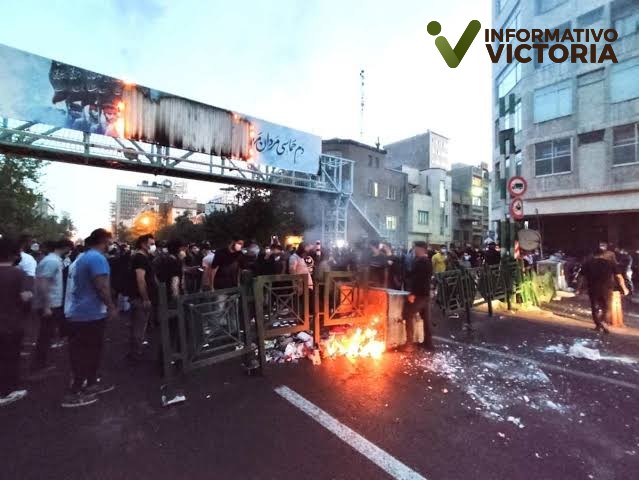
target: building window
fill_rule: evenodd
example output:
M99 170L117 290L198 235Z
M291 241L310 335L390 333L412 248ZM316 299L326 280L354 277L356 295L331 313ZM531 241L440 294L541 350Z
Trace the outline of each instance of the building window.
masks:
M506 66L504 70L500 74L497 79L497 90L498 98L501 98L507 95L518 83L521 79L521 63L516 62Z
M570 50L571 46L571 42L556 42L541 42L549 47L543 51L542 63L538 61L538 56L535 54L530 56L534 58L534 65L536 69L556 65L550 58L550 48L555 45L559 44L563 45ZM560 37L565 30L571 30L571 22L567 22L560 25L550 30L559 30Z
M610 85L611 92L610 93L611 102L621 102L639 97L639 81L636 80L639 78L639 57L634 58L611 66Z
M603 17L604 7L599 7L584 14L579 17L577 23L578 27L581 28L587 27L596 23L600 21Z
M375 157L375 160L376 168L380 168L380 161L379 157Z
M369 180L368 185L368 195L374 197L379 197L379 183L371 180Z
M448 215L444 215L444 228L448 229L449 227L449 217Z
M521 176L522 174L522 153L520 152L516 154L515 159L515 175L517 176Z
M395 216L386 216L386 230L390 231L394 231L397 230L397 217Z
M373 166L373 159L372 155L368 155L369 160L368 162L368 166L371 167Z
M552 10L556 8L568 0L536 0L536 12L539 16L539 14L543 14Z
M535 145L535 175L540 176L571 172L571 138L563 139L540 143Z
M447 194L446 190L445 181L444 180L440 180L440 184L439 199L442 204L447 200Z
M472 197L472 205L477 207L481 207L482 206L482 202L480 197Z
M522 128L522 112L521 101L518 101L515 106L515 110L513 115L514 119L514 129L515 133L521 132Z
M518 101L515 105L513 113L507 114L504 117L504 131L512 128L516 134L522 130L522 116L521 101Z
M429 212L427 211L419 210L418 213L418 224L421 225L429 225Z
M613 28L617 31L620 38L629 35L633 34L639 31L639 7L636 2L613 2L612 9Z
M390 200L397 200L398 198L398 188L395 186L390 185L388 186L387 195L387 199Z
M567 80L534 91L534 122L538 123L570 115L573 113L573 103L572 80Z
M639 162L639 124L632 124L613 128L613 165L621 165Z

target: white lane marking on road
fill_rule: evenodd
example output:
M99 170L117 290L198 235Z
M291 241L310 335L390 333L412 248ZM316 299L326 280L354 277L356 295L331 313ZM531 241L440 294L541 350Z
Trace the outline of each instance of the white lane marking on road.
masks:
M531 363L539 367L552 371L568 374L579 377L602 382L621 387L639 391L639 385L633 383L593 374L543 362L530 358L502 352L493 349L482 347L437 336L433 336L434 339L444 343L466 347L493 355L521 362Z
M424 477L369 441L365 438L336 419L291 389L285 386L275 387L275 392L299 409L361 454L374 463L394 478L400 480L426 480Z

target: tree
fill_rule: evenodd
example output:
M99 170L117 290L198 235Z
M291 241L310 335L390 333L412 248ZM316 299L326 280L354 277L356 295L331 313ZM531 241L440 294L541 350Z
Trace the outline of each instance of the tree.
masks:
M125 226L121 221L117 227L117 240L121 242L128 243L132 243L135 239L133 234L129 228Z
M73 224L68 216L64 216L59 221L57 217L43 216L37 213L36 208L40 195L37 189L42 169L47 163L29 158L0 155L0 234L15 236L28 232L38 239L57 239L63 237L70 237L73 230Z
M159 240L178 238L190 243L208 241L215 246L225 245L233 234L248 240L254 240L263 245L270 243L272 235L283 236L293 234L302 234L317 223L319 219L314 210L319 205L320 199L309 194L244 187L239 187L236 195L238 206L227 211L217 211L207 215L203 224L195 225L186 217L177 219L174 224L161 229L156 236Z

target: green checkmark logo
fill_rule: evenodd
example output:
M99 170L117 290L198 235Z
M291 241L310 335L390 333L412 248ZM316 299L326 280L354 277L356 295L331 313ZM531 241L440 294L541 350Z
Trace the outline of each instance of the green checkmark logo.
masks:
M469 23L454 49L453 49L445 36L438 36L435 41L435 45L450 68L457 68L466 54L481 28L480 22L472 19ZM427 30L430 35L435 36L439 35L442 29L441 24L436 21L431 21L427 26Z

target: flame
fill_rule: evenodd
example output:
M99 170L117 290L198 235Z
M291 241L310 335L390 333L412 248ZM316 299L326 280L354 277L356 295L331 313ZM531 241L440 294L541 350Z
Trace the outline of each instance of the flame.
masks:
M379 322L379 318L374 318L368 326L364 328L360 327L348 329L345 333L335 334L331 334L329 338L323 345L325 355L329 357L341 356L345 356L350 359L365 357L370 357L376 359L380 359L385 350L385 341L378 339L378 331L374 326Z
M125 137L125 121L123 115L125 108L125 104L123 101L119 101L117 104L118 115L115 124L115 129L119 137Z

